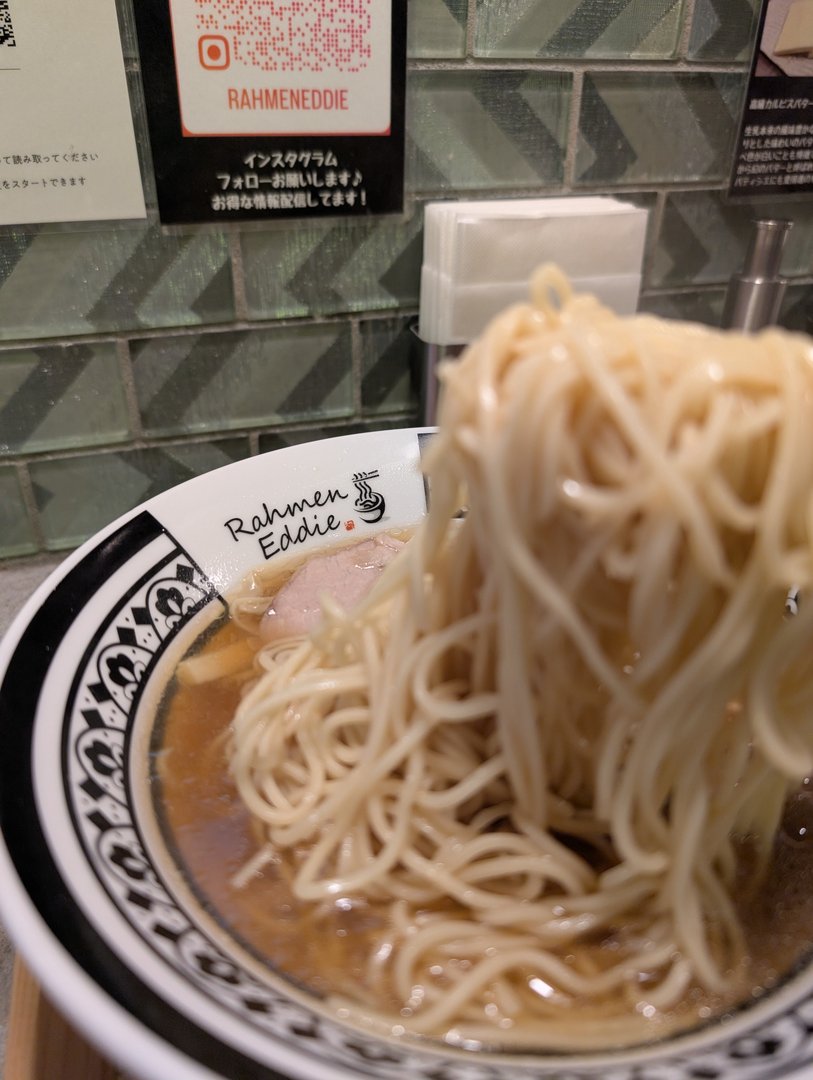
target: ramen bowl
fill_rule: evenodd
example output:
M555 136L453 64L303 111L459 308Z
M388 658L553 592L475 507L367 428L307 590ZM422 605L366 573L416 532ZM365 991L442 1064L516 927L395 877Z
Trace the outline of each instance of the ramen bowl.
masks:
M539 1080L543 1078L638 1080L809 1075L813 1065L813 974L798 970L757 1001L685 1034L626 1050L563 1054L495 1051L373 1030L343 1018L329 1003L252 955L187 878L162 825L150 763L156 715L178 658L204 627L226 611L224 596L254 567L388 529L408 529L425 514L427 494L419 462L430 431L402 430L356 435L280 450L228 466L158 496L121 518L78 550L34 593L0 646L0 881L0 918L48 994L78 1028L129 1075L146 1080L200 1080L213 1077L252 1080L277 1075L305 1080L369 1077L378 1080Z

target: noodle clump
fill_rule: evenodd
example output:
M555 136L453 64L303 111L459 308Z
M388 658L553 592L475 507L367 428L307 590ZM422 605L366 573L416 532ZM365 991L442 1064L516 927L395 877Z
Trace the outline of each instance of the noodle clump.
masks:
M533 304L515 306L496 318L459 361L443 366L439 428L425 463L432 498L428 516L358 609L345 613L328 602L317 634L259 653L262 674L245 694L234 721L230 764L240 795L267 842L248 872L287 851L295 896L318 904L348 898L390 908L388 922L372 949L362 1003L392 1004L392 1016L410 1030L452 1038L543 1046L605 1044L641 1036L642 1018L678 1006L692 987L723 995L745 964L744 936L734 897L740 852L745 844L757 869L766 867L787 794L813 767L813 609L802 595L813 581L813 353L807 339L773 329L751 338L648 317L618 318L590 297L572 295L563 275L547 266L533 279ZM790 618L785 597L797 587L803 598Z

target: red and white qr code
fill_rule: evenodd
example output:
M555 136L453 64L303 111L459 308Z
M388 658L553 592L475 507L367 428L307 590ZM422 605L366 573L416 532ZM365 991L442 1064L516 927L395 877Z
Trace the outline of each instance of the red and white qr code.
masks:
M216 33L229 39L232 58L243 65L268 71L358 72L366 68L372 57L371 28L372 24L371 9L374 0L195 0L198 29L205 33Z
M15 46L16 43L9 5L9 0L0 0L0 46Z

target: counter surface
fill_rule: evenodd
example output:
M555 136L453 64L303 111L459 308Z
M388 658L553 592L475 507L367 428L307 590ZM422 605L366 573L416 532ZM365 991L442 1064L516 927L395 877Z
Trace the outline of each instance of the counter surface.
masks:
M62 560L58 557L8 564L0 570L0 637L4 635L14 617L34 590ZM11 982L14 957L13 949L1 925L0 927L0 1075L2 1071L5 1055L6 1033L11 992Z

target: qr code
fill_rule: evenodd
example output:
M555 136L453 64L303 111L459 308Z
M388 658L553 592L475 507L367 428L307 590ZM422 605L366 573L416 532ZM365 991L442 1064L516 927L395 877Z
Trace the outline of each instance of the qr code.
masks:
M9 6L9 0L0 0L0 46L15 46L16 44Z
M234 60L246 66L268 71L357 72L366 68L372 57L371 34L373 0L253 0L196 0L198 29L206 33L215 32L228 38Z

